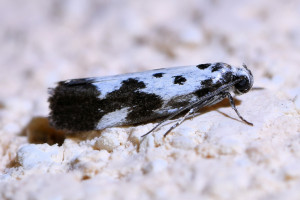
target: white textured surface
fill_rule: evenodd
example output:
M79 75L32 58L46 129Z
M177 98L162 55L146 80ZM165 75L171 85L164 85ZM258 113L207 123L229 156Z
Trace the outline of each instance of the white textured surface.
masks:
M0 1L0 81L0 199L137 199L299 199L300 175L300 86L299 82L300 44L300 4L298 0L282 1L252 0L230 1L138 1L124 0L106 1L54 0L46 1L30 0L21 4L18 0ZM66 138L61 146L45 144L45 141L57 141L55 135L48 135L50 130L37 127L32 131L42 144L28 143L26 133L26 125L35 116L48 116L47 88L53 86L56 81L74 78L110 75L171 66L193 65L219 61L238 66L245 62L254 75L254 86L266 89L252 91L238 98L240 102L237 107L244 118L254 123L253 127L241 123L232 109L225 103L203 112L203 114L185 122L163 140L163 133L174 121L142 140L140 136L156 125L151 123L140 126L109 128L100 132L84 133Z

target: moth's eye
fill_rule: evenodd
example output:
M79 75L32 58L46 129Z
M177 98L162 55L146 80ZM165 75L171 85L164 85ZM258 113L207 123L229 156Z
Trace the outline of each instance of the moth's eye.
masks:
M235 87L238 91L243 92L247 92L245 91L249 90L249 83L247 79L246 78L242 80L235 85Z

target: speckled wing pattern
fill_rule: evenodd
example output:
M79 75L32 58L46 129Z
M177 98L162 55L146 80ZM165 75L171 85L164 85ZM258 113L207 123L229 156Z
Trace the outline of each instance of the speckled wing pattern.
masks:
M134 73L112 76L77 79L73 79L59 82L56 88L51 88L49 93L50 113L49 117L51 125L58 129L61 129L73 132L95 130L100 130L105 128L126 125L131 125L148 122L169 116L190 105L198 101L204 96L215 91L222 86L229 84L237 80L247 80L247 86L251 88L253 83L251 73L248 69L234 67L224 63L210 63L192 66L188 66L160 69ZM217 103L226 97L226 94L232 90L236 93L233 86L221 91L213 96L201 102L202 107Z

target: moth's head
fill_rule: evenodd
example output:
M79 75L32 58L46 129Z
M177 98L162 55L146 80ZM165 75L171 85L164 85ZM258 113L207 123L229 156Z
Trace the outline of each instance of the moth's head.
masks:
M238 68L236 75L236 80L240 80L239 82L234 85L234 93L238 95L240 95L244 93L246 93L252 88L253 84L253 76L251 72L244 63L242 68Z

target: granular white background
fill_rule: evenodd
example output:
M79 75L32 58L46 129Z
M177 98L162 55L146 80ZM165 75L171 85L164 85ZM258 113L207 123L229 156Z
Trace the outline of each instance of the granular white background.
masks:
M216 0L207 1L185 0L146 1L122 0L101 1L59 0L40 1L36 0L0 0L0 185L0 199L53 199L57 200L68 199L210 199L300 199L300 69L300 2L296 0L277 1L259 0L224 1ZM204 111L199 116L185 122L163 139L164 127L140 142L140 136L153 127L153 123L137 126L109 128L102 131L65 136L49 127L45 118L49 114L47 89L60 80L93 76L103 76L166 67L198 64L219 61L238 66L246 63L253 73L256 87L264 87L264 90L255 90L238 97L238 108L243 117L254 123L253 128L241 122L226 101Z

